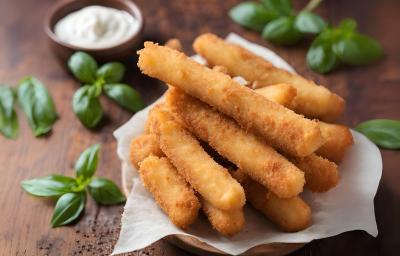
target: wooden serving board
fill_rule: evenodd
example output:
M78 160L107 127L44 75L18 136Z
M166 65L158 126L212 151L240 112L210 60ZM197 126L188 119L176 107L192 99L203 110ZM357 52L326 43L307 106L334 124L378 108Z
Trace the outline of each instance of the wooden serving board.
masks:
M214 247L202 242L195 238L183 235L172 235L164 238L167 241L184 250L188 251L197 255L227 255L227 254ZM252 256L260 255L267 256L279 256L288 254L304 246L304 243L274 243L270 244L260 245L252 248L246 252L241 255ZM123 171L121 176L122 178L122 182L123 190L126 196L128 196L132 188L132 179L133 181L132 173L128 171Z

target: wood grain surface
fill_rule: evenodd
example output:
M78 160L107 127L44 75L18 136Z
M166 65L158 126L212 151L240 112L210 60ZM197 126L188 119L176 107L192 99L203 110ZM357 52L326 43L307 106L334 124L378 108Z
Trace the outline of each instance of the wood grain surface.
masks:
M22 113L18 111L21 128L19 139L14 142L0 137L0 255L109 255L118 237L123 206L104 207L96 205L91 199L87 202L85 214L79 221L68 227L50 229L49 224L53 209L53 203L31 197L22 191L19 184L22 180L57 172L72 176L74 161L82 150L95 143L102 143L101 158L98 174L112 179L120 184L120 163L116 154L116 143L111 133L130 118L131 114L123 110L106 98L101 99L107 116L99 128L91 132L82 126L72 112L71 103L72 94L80 85L65 71L65 64L58 61L48 47L43 29L44 17L55 0L1 0L0 5L0 82L15 86L20 79L28 75L34 75L46 84L54 98L60 118L55 125L52 133L42 138L34 138ZM229 0L187 1L137 0L138 5L142 8L146 22L145 37L162 43L173 36L181 39L187 52L192 54L191 43L196 35L205 32L213 32L225 37L231 30L250 40L271 48L293 65L298 72L327 86L347 99L347 110L341 122L353 126L364 120L375 118L387 118L400 119L400 0L370 0L327 0L316 10L324 17L334 22L346 17L354 17L359 23L360 30L378 39L383 45L386 55L384 59L373 65L359 68L344 67L330 75L322 76L310 71L305 64L306 42L297 47L285 48L274 46L262 40L258 34L244 29L233 23L227 15L227 11L239 1ZM379 233L376 239L361 231L347 232L331 238L313 241L291 255L394 255L400 251L400 161L399 152L382 150L384 165L383 176L375 201L375 210ZM165 89L160 83L140 75L135 63L136 57L132 52L132 59L127 63L129 72L124 81L131 84L142 94L147 105L153 102ZM160 241L130 255L191 255L163 241ZM306 1L295 1L297 6L303 6Z

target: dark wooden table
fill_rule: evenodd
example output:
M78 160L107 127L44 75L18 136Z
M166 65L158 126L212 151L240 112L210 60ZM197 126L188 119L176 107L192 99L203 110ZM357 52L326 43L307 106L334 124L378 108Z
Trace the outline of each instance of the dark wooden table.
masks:
M42 27L46 13L53 4L53 0L27 0L21 1L1 0L0 5L0 82L15 85L23 76L34 75L45 83L53 95L60 118L50 135L43 138L34 138L23 115L19 112L21 132L17 141L0 138L0 255L109 255L118 237L122 206L105 207L96 205L92 200L88 201L84 217L79 222L67 227L51 229L49 223L53 208L52 203L29 196L20 189L20 181L54 172L72 175L74 161L82 150L95 143L101 143L101 162L97 174L113 179L120 184L120 163L116 153L116 142L111 133L130 118L131 114L123 110L107 99L102 99L107 116L100 128L90 132L82 126L72 112L71 105L72 95L79 85L66 71L63 63L58 62L48 47ZM317 10L320 14L334 22L346 17L353 17L358 21L361 31L374 36L382 43L387 56L374 65L361 68L343 68L330 75L322 76L310 71L305 64L306 43L296 48L278 48L262 40L258 34L243 29L232 22L227 15L228 11L238 0L188 1L138 0L146 20L145 37L162 43L173 36L181 39L187 52L192 54L191 43L195 35L210 31L223 36L232 31L260 44L271 48L282 56L302 74L328 86L347 100L347 109L342 121L352 127L361 121L374 118L387 118L400 119L400 0L373 1L357 0L352 1L340 0L325 1ZM400 250L400 187L399 152L382 150L384 165L383 176L375 201L375 209L379 232L378 238L374 238L362 231L352 231L330 238L314 241L292 255L396 255ZM134 54L128 65L129 73L125 79L139 91L148 105L152 102L165 90L162 85L138 74ZM160 241L131 255L191 255L163 241ZM296 1L296 5L303 6L305 1Z

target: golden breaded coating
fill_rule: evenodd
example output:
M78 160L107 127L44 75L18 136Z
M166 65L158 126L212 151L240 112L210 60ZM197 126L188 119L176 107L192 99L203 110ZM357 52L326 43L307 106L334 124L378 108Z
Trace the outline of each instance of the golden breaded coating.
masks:
M255 180L265 186L279 197L288 198L298 195L303 189L304 181L304 173L293 164L256 136L243 130L231 119L214 110L206 104L176 89L170 88L167 94L166 101L167 105L183 120L190 131L202 140L209 143L218 153L242 169Z
M173 39L169 39L165 44L166 47L179 51L182 51L183 48L181 43L179 39L175 38L171 38Z
M306 182L305 187L314 192L325 192L332 188L336 186L339 180L339 176L337 166L336 164L315 154L313 154L303 158L290 157L290 160L299 168L304 171L305 175Z
M315 152L321 156L337 163L340 163L344 156L346 149L354 143L352 135L349 128L345 126L334 124L325 123L320 121L319 123L320 129L325 140L325 143ZM290 102L290 98L296 95L296 89L290 85L284 84L278 84L265 87L259 89L255 89L255 91L270 100L290 108L294 107L289 104L285 105L285 100L287 100L286 102ZM289 88L291 88L295 91L291 93Z
M172 115L167 111L159 109L155 112L158 120L157 125L157 130L159 137L160 147L177 169L180 174L185 178L188 183L210 203L219 209L226 210L240 209L245 204L245 197L243 189L239 183L234 179L230 175L226 169L215 162L204 150L196 139L178 123L174 119Z
M152 155L141 161L139 172L142 180L145 186L151 193L160 207L168 216L173 223L177 226L184 229L194 222L197 217L200 204L194 192L183 179L179 175L175 168L165 157L160 158Z
M130 145L130 159L132 164L137 168L138 168L140 164L145 158L151 154L155 155L156 156L163 156L163 153L160 148L158 142L156 135L152 134L141 134L141 135L133 139Z
M226 67L217 65L212 68L212 69L219 72L226 74L228 73L228 71Z
M298 196L286 199L282 199L277 197L260 184L248 177L241 169L233 172L232 174L242 185L244 187L247 199L253 207L262 213L271 221L285 231L292 232L298 231L307 228L311 222L311 210L307 203L305 202Z
M271 101L275 102L286 107L290 109L292 109L293 103L293 101L297 94L297 90L292 86L288 84L284 83L280 83L280 84L271 85L269 86L253 90L257 93L265 97Z
M198 63L179 52L150 42L145 42L145 48L139 51L139 58L138 65L142 72L152 77L154 77L183 90L187 93L215 107L222 112L234 118L240 125L246 129L253 129L267 140L272 145L283 151L296 156L305 156L310 154L322 145L324 141L317 122L308 120L288 109L276 103L272 102L248 88L243 86L232 80L229 76L217 71L214 71Z
M213 228L223 235L228 236L232 236L238 233L242 230L245 221L243 212L243 208L239 209L228 211L221 210L215 207L206 201L201 199L202 208Z
M226 67L231 76L240 76L251 82L257 81L258 85L263 87L274 84L283 83L287 83L293 85L297 90L297 95L295 99L295 111L308 117L320 119L326 121L333 121L340 117L344 110L345 104L344 100L339 96L326 88L317 84L298 75L276 67L271 63L242 47L232 43L227 42L213 34L208 33L198 36L193 44L193 48L212 65L221 65Z
M320 127L322 134L326 141L316 152L316 154L328 159L337 163L341 162L344 156L344 154L348 147L354 144L353 138L349 128L343 125L331 124L320 122Z

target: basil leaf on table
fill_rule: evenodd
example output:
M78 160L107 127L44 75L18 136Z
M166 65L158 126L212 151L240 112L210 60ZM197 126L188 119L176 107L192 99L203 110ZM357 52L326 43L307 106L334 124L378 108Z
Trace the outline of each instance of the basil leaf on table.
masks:
M53 100L47 90L41 82L37 79L33 77L29 77L22 80L17 88L17 92L19 104L22 108L28 119L29 124L35 136L39 136L45 134L51 130L53 125L58 117L55 108Z
M367 136L370 140L379 146L389 149L400 149L400 121L396 120L384 119L375 119L377 120L372 120L364 122L359 124L355 129L360 132Z
M129 85L123 84L106 84L104 87L104 91L107 96L116 102L123 107L132 112L136 112L144 107L144 104L140 97L139 93L131 87Z
M292 45L298 42L302 38L302 34L294 28L294 17L288 17L284 16L286 17L281 17L270 22L265 26L262 32L262 37L274 43L285 45Z
M313 33L317 34L321 32L326 26L326 24L324 20L319 16L315 14L310 12L302 11L296 16L294 25L297 30L303 33Z
M96 86L92 86L86 85L77 90L74 94L72 104L74 113L77 115L80 120L86 127L91 128L95 127L101 120L103 115L103 111L98 96L96 96L98 90Z
M363 65L368 64L382 56L383 52L382 48L379 43L375 40L367 36L359 34L356 32L341 36L343 37L333 44L333 50L340 60L347 64L358 65Z
M244 2L239 4L232 8L229 12L229 17L237 23L243 26L257 31L261 31L266 24L273 19L276 18L276 15L272 13L267 11L264 6L258 3L247 1L249 2Z
M97 77L102 77L106 83L116 83L122 80L123 77L125 72L125 66L118 62L111 62L103 65L97 70Z
M262 3L268 11L270 11L276 13L276 15L281 16L288 16L292 14L293 10L290 0L261 0Z
M88 190L91 195L97 203L108 205L122 203L126 201L125 197L119 189L117 185L115 184L110 180L104 178L98 177L94 177L91 181L88 186Z
M68 66L71 71L76 78L80 81L84 83L91 83L95 82L96 78L97 67L98 67L96 60L91 56L88 54L84 52L76 52L69 58L68 62Z
M55 207L51 222L51 226L54 227L62 226L72 222L79 217L84 208L86 199L86 195L83 191L78 193L67 193L61 196L58 200Z
M344 19L340 22L339 27L339 28L349 32L353 32L354 31L357 29L357 22L355 20L351 19Z
M100 146L99 144L95 144L84 151L79 157L75 164L75 170L77 178L83 177L81 179L85 180L92 177L96 171L98 162L98 154Z
M29 180L22 181L21 184L22 188L31 195L43 197L49 197L60 196L68 192L72 192L74 188L78 185L74 178L69 177L55 174L54 174L43 177Z
M17 138L18 134L18 127L19 129L18 121L16 113L14 109L14 94L11 88L0 84L0 131L4 136L8 138L13 139Z
M321 34L315 39L307 53L306 59L308 65L311 69L320 73L326 73L334 69L338 62L337 58L335 54L332 49L332 44L335 34L331 31L326 31Z

